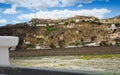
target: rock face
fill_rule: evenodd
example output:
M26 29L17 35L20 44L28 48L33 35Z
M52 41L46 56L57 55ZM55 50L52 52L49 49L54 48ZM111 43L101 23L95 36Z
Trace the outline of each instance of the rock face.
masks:
M115 16L117 17L106 19L102 20L103 22L108 23L120 23L120 16Z
M120 24L117 22L115 22L114 26L116 27L115 31L111 30L110 29L111 24L114 24L112 23L107 23L102 20L102 21L95 17L85 16L76 16L74 17L73 17L66 19L53 20L49 19L41 19L35 18L30 21L25 23L21 23L13 25L10 24L2 27L0 27L0 35L6 35L10 36L12 35L17 36L21 39L20 40L19 44L17 48L19 49L23 48L24 49L34 48L35 49L36 47L42 49L46 49L64 47L79 47L84 46L87 44L95 43L97 45L95 46L104 45L112 45L112 44L116 45L116 42L119 46L120 42L119 38L120 34L120 29L119 29ZM60 37L62 37L62 42L59 41L61 41ZM108 36L111 36L115 38L111 38ZM119 17L115 18L118 19L119 19ZM113 19L115 19L114 17ZM114 37L115 36L117 37Z

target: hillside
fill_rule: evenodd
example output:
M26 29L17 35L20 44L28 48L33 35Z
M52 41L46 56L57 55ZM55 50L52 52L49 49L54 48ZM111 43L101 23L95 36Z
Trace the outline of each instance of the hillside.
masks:
M18 44L18 49L22 49L20 48L27 49L33 48L36 49L42 49L59 48L65 48L74 47L91 46L100 46L115 45L119 45L120 43L120 30L119 25L120 27L119 20L120 18L118 17L107 20L111 22L113 19L117 20L114 22L118 24L116 25L115 25L111 23L105 23L102 19L102 21L95 17L89 16L76 16L74 17L73 17L66 19L53 20L49 19L41 19L35 18L30 21L25 23L21 23L13 25L8 24L8 25L1 27L0 28L0 35L14 36L18 36L20 39L19 46Z
M117 16L112 18L101 20L105 23L120 23L120 16Z

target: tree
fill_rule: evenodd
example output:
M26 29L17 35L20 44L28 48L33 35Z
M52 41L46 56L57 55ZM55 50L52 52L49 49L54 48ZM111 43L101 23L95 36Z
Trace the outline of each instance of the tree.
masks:
M108 46L107 41L101 41L100 46Z
M120 38L116 38L113 40L117 43L115 44L118 45L120 44Z
M75 21L73 20L71 20L70 23L75 23Z
M76 40L75 44L78 48L78 45L81 44L77 41Z
M65 22L64 25L68 25L68 22Z
M81 38L81 44L84 46L85 45L84 40L85 39Z
M51 49L56 48L55 44L53 43L52 43L48 46L50 46L50 48L53 48Z
M96 41L97 36L93 36L91 37L91 41L92 43L95 39Z

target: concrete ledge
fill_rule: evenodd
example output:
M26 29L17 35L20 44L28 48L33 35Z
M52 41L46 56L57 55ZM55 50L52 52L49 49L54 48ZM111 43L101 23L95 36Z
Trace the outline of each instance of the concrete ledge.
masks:
M105 72L101 72L91 71L85 71L73 70L59 69L45 68L39 68L25 67L18 67L4 66L0 66L0 74L7 75L120 75L120 73Z
M9 65L9 49L8 51L9 47L13 47L17 46L19 38L14 36L15 37L11 36L0 36L0 64L3 65Z

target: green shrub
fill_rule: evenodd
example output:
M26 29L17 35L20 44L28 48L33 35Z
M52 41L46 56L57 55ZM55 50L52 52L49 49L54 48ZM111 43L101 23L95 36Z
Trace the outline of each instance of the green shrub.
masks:
M58 30L58 28L54 28L53 26L47 26L45 33L47 35L54 31Z
M50 48L56 48L56 47L54 43L52 43L48 46L50 46Z
M33 44L29 44L25 46L28 48L35 48L37 46Z

